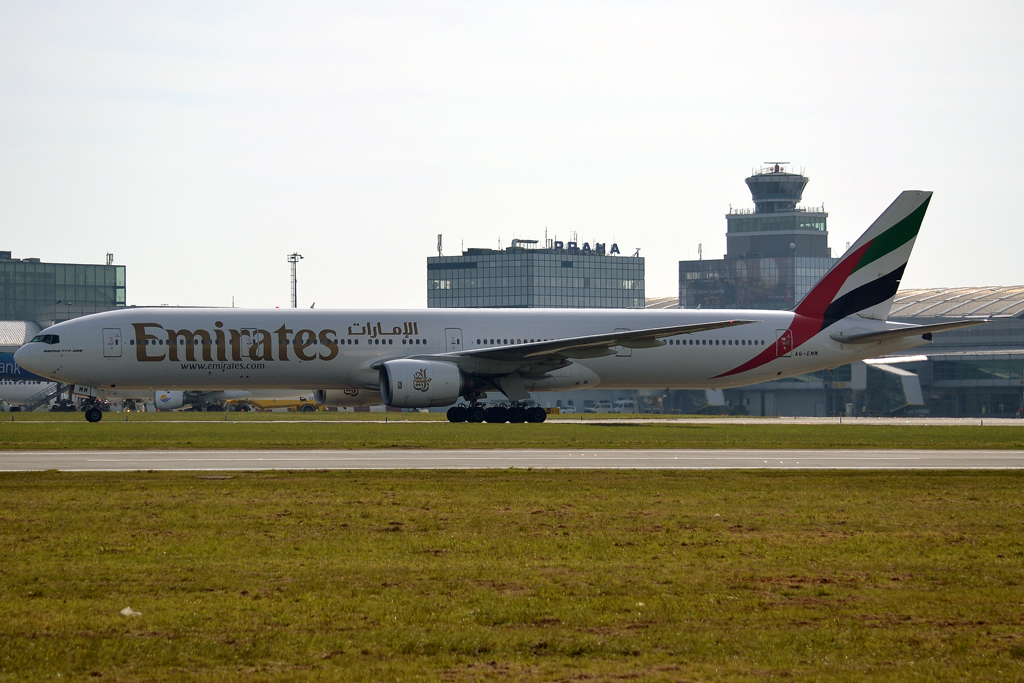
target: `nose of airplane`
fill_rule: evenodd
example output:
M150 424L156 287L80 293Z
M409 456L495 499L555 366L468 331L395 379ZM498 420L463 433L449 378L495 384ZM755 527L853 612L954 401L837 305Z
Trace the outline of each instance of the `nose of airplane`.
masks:
M14 361L20 367L33 373L42 375L41 359L42 355L39 348L45 345L35 342L29 342L17 350L14 355Z

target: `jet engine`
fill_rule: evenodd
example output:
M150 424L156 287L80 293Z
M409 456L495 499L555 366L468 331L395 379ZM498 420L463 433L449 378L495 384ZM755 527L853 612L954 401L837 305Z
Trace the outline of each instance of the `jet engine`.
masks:
M386 362L382 365L380 372L380 394L384 403L390 406L401 407L420 407L447 406L455 403L464 391L464 380L458 367L451 363L431 361L421 361L409 359L400 359Z
M344 390L318 390L314 392L314 399L319 404L334 407L354 407L380 405L384 402L379 392L363 389L346 389Z
M154 394L154 404L158 410L171 410L183 407L184 403L184 391L156 391Z

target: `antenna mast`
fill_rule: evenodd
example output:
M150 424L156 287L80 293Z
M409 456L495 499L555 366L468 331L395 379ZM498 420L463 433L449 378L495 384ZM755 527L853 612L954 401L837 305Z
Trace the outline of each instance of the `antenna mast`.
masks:
M442 234L438 234L437 237L437 247L438 257L442 257L443 256L442 249Z
M291 308L297 308L297 262L303 258L303 256L297 253L293 253L287 256L287 260L290 264L291 274Z

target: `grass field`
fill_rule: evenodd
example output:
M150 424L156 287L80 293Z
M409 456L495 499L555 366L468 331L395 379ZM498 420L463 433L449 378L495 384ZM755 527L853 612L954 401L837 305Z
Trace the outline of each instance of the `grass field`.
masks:
M188 473L0 473L0 680L350 680L537 681L626 680L663 681L864 680L1010 680L1024 678L1024 506L1020 495L1024 474L1015 472L647 472L518 470L458 472L271 472L224 476ZM119 615L129 605L141 616Z
M1018 427L853 425L849 424L797 425L774 422L761 424L652 423L638 420L625 423L581 423L569 421L540 424L452 424L445 421L403 422L327 421L323 420L279 421L232 421L214 420L191 422L157 420L120 422L109 419L94 425L79 419L72 421L50 420L0 422L0 450L27 449L134 449L156 448L265 449L494 448L827 448L1024 449L1024 429Z

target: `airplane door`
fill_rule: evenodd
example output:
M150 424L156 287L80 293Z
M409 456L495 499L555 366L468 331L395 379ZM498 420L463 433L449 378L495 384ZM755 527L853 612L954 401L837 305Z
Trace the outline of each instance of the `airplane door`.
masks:
M121 348L121 331L117 328L105 328L102 330L103 338L103 353L104 357L121 357L122 353Z
M616 357L631 357L632 349L627 347L622 346L618 346L616 349ZM618 332L626 332L631 331L627 328L617 328L613 331Z
M777 330L776 353L777 357L790 357L793 349L793 339L792 330L786 329L788 330Z
M461 329L455 328L449 328L445 330L446 340L446 351L450 353L460 351L463 349L463 341Z

